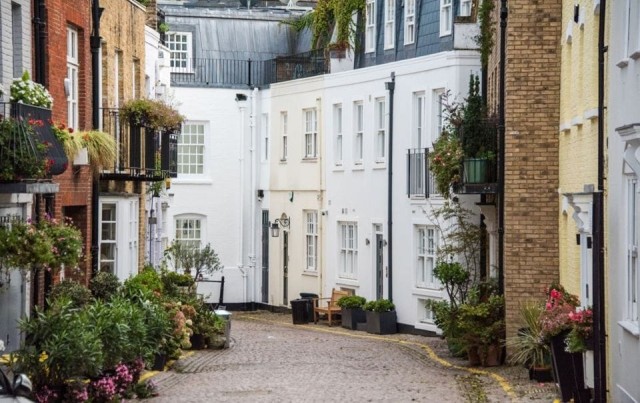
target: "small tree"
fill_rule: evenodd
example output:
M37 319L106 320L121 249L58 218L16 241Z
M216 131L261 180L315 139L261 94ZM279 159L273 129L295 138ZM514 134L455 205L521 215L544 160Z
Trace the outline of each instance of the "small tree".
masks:
M175 269L182 268L186 274L191 274L191 270L195 270L195 279L200 279L205 274L211 274L223 268L218 256L214 249L208 243L204 248L178 241L173 241L170 247L165 250L165 259L172 261Z

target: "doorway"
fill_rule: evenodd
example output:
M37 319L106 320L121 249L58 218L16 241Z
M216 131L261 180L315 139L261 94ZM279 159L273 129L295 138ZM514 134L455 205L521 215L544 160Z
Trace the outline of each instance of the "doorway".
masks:
M288 231L283 231L283 305L287 306L289 302L288 299L288 240Z

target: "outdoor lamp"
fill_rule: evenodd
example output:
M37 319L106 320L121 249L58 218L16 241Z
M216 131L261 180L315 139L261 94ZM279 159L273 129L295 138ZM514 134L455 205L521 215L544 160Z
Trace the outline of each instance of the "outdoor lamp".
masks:
M281 228L285 229L290 227L290 220L285 213L282 213L281 217L279 219L275 219L275 220L271 225L271 233L272 237L278 237L279 235L279 229Z

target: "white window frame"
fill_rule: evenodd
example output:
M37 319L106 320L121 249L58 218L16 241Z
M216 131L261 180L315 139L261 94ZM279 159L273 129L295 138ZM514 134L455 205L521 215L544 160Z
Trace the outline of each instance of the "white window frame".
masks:
M358 230L356 222L345 221L345 222L338 222L339 239L338 264L338 277L349 279L357 279L357 266L358 244Z
M100 271L106 271L117 275L117 266L118 254L117 241L118 237L117 210L117 203L113 202L101 203L100 210L100 240L99 263ZM103 257L103 247L108 245L112 246L113 255L106 258ZM108 220L104 220L105 209L108 209L113 212L113 216L110 216ZM105 226L109 226L113 230L107 230ZM106 234L110 235L106 238L103 238Z
M193 36L191 32L169 31L166 35L166 45L169 49L170 53L170 68L171 72L188 73L192 73L193 71L192 65L193 45Z
M193 247L201 248L203 239L203 227L204 227L202 218L194 215L182 215L174 217L174 241Z
M416 225L415 228L415 279L417 288L422 288L439 289L440 285L434 274L434 271L437 259L437 254L439 242L439 235L437 227L424 225Z
M461 0L459 8L460 6L459 16L463 17L467 17L471 16L472 8L473 5L472 0Z
M376 0L366 0L365 16L366 20L365 35L365 53L371 53L375 51L375 44L376 40L375 36L376 28Z
M67 80L68 86L67 107L68 111L67 126L77 129L79 129L79 98L78 94L79 90L79 69L78 46L78 30L71 26L67 26Z
M281 161L287 161L288 155L288 114L286 111L282 111L280 114L281 133L282 141L281 157Z
M207 128L205 122L191 121L187 121L183 123L181 131L178 137L178 175L201 175L205 173L204 155L205 151L205 143L207 135ZM189 139L189 142L185 142L185 139ZM196 131L192 131L195 127ZM201 133L199 128L202 128ZM188 127L188 133L186 131Z
M263 145L262 162L267 162L269 159L269 150L270 146L269 135L269 113L262 113L262 122L263 142L262 140Z
M335 104L333 108L333 117L334 139L334 164L337 166L341 166L343 163L343 111L342 104Z
M100 217L99 224L100 232L99 241L100 245L99 260L99 266L101 270L108 271L114 274L122 281L137 274L139 262L139 220L140 214L139 199L131 197L123 197L105 196L100 198ZM103 258L103 248L107 245L111 245L114 253L107 259ZM107 208L112 212L106 221L104 213ZM111 226L113 232L107 231L106 226ZM103 237L109 235L108 239Z
M433 105L432 112L432 120L434 123L432 138L432 142L435 142L440 136L444 127L444 102L445 92L444 88L439 88L432 91L433 95L432 99Z
M405 0L405 7L404 30L404 44L409 45L415 43L415 14L416 0Z
M303 109L304 123L304 155L305 159L316 159L318 156L318 142L317 119L317 111L314 107L310 109Z
M128 239L129 257L129 276L133 276L137 274L138 262L138 250L139 228L138 218L139 214L139 200L129 200L129 235Z
M639 325L639 314L638 297L640 294L640 283L638 265L638 249L640 222L639 210L640 198L638 194L640 189L636 176L628 176L627 181L627 256L626 281L627 286L625 292L625 319L633 324L637 329Z
M426 144L426 130L427 126L426 121L426 100L424 91L414 92L413 111L413 119L412 142L412 148L419 149L425 148Z
M363 164L364 154L364 103L361 101L355 101L354 104L354 139L353 148L354 158L354 164L359 165Z
M386 156L386 129L387 125L386 112L386 100L383 96L375 99L374 121L375 125L375 162L380 163L385 162Z
M384 15L385 19L384 24L384 48L385 50L394 48L395 40L395 20L396 0L384 0Z
M318 238L318 212L315 210L311 211L305 211L305 224L306 246L306 271L317 271Z
M440 37L450 35L452 34L453 10L452 11L453 4L453 0L440 0Z

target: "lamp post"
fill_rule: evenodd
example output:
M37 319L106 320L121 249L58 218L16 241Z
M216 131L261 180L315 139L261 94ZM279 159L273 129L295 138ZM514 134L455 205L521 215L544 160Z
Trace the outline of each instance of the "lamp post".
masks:
M281 217L273 222L270 227L271 231L271 236L274 237L278 237L280 228L286 229L290 228L290 218L284 213L282 213Z

